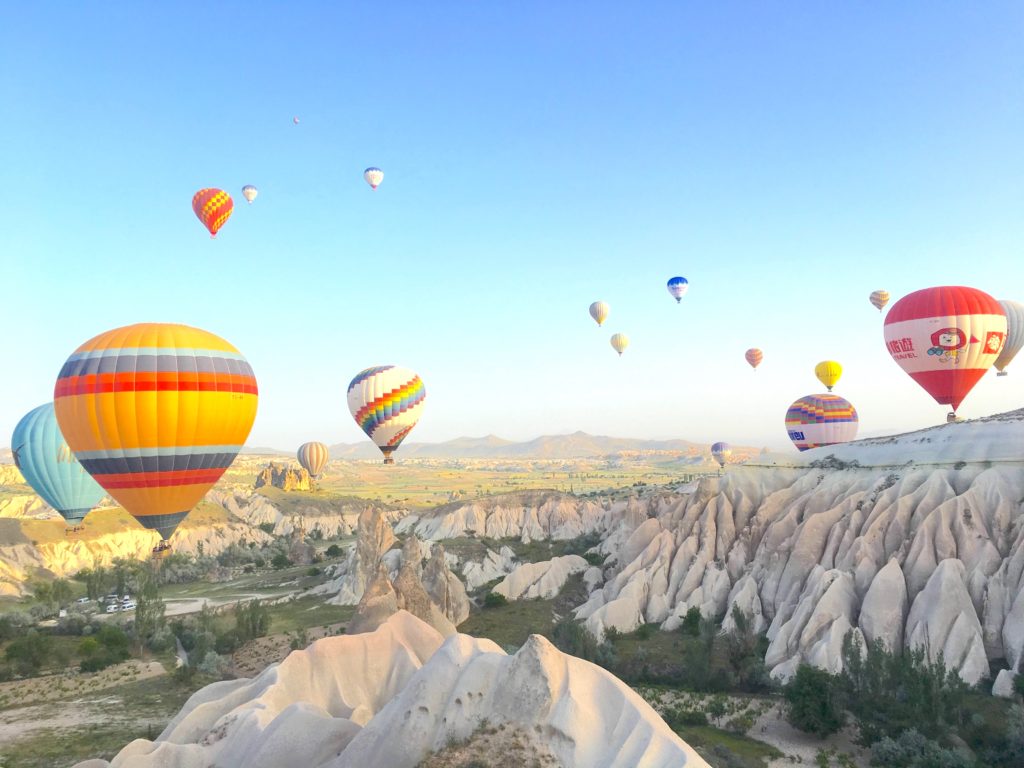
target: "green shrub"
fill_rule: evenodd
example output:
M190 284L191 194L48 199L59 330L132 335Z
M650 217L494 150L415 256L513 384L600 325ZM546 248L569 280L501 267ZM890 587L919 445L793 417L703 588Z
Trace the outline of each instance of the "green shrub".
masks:
M274 569L278 570L289 567L292 563L291 561L285 553L276 553L271 560L271 565Z
M784 695L788 705L787 718L791 725L800 730L824 737L836 732L843 727L845 717L843 687L841 679L826 672L805 664L801 664L796 674L784 689Z
M328 546L325 552L326 557L331 558L335 558L341 556L343 551L337 544L332 544Z
M507 605L508 601L504 595L492 591L487 594L484 599L484 608L494 608Z
M871 764L880 768L970 768L975 764L959 752L941 747L937 742L926 737L913 728L902 733L895 739L886 737L872 745Z
M271 535L274 533L275 523L269 522L258 524L258 528L266 534Z

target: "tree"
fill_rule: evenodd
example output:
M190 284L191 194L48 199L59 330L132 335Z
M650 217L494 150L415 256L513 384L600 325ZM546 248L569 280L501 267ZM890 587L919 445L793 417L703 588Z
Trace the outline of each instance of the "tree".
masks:
M38 581L33 584L33 593L35 597L39 602L52 607L54 601L52 584L50 582Z
M272 568L279 570L287 567L291 565L291 561L285 553L278 553L273 556L271 562Z
M48 636L42 635L33 629L28 631L25 635L14 640L8 645L5 651L5 658L19 674L26 675L35 674L46 664L50 657L52 649L52 641Z
M784 695L788 705L787 718L791 725L803 731L824 737L836 732L842 727L845 719L843 689L842 681L833 675L806 664L801 664L798 668L797 673L784 689Z
M330 558L339 557L342 553L342 549L336 544L332 544L326 549L325 553L326 557Z
M70 583L67 579L60 578L52 582L51 589L52 599L60 608L69 602L73 593Z
M143 648L157 633L165 625L165 606L160 596L157 576L153 569L140 571L133 630L137 649L140 653Z
M238 603L235 608L236 628L239 640L243 643L258 637L266 635L270 625L270 617L269 612L256 598L250 601Z

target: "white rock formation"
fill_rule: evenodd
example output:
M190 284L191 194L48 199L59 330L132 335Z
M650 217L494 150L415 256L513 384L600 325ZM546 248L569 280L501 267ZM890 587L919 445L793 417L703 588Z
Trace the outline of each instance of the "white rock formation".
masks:
M447 640L408 613L400 612L370 634L327 637L273 665L256 678L215 683L195 693L155 742L139 739L125 746L111 763L93 760L76 768L209 768L216 766L340 768L411 768L452 741L468 738L484 721L493 726L511 726L540 740L566 768L707 768L707 763L676 736L644 700L605 670L561 653L542 637L533 635L514 656L508 656L493 642L458 634Z
M999 671L993 684L992 693L995 696L1009 699L1015 697L1015 683L1017 675L1012 670L1004 669Z
M488 549L482 560L467 560L461 569L468 590L475 590L487 583L503 577L514 570L518 562L512 549L507 546L502 546L498 552Z
M443 545L435 544L422 574L422 583L428 595L452 624L457 626L467 619L470 613L470 603L465 587L458 577L449 569L445 551ZM416 536L409 536L411 540L416 540Z
M556 597L570 576L586 570L590 564L582 557L574 554L557 557L550 560L520 565L491 590L511 600L542 598L546 599Z

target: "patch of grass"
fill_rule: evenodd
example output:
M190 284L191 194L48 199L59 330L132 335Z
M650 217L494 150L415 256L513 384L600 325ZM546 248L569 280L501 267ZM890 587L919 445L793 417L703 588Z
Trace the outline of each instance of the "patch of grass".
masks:
M784 757L783 753L773 746L755 739L709 726L680 726L676 731L682 739L695 749L713 766L742 766L742 768L765 768L768 760Z
M471 614L469 618L459 626L459 632L477 637L487 637L503 647L521 646L531 634L537 633L547 635L551 632L555 600L522 600L511 601L504 605Z
M355 606L339 606L325 603L321 597L301 598L274 605L266 606L271 616L270 632L275 634L293 632L300 629L306 629L338 623L347 623L355 613Z

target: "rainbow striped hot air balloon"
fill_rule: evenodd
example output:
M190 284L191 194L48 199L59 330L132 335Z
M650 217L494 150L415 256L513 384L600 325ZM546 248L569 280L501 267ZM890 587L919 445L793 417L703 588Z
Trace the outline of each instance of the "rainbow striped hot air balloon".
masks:
M19 421L10 440L15 463L30 486L69 523L78 523L105 495L104 491L79 463L64 439L57 422L53 403L48 403L32 410Z
M54 392L56 416L64 437L82 465L109 494L146 528L157 530L165 541L231 464L249 434L257 409L257 384L250 365L234 346L212 333L188 326L162 323L145 323L114 329L83 343L68 359L59 373Z
M211 238L215 238L218 231L228 219L233 211L233 201L229 194L221 189L211 188L204 188L195 193L192 202L192 207L195 214L210 233Z
M309 474L314 479L319 479L329 459L329 451L327 446L320 442L307 442L300 446L297 452L297 459L300 464Z
M354 377L347 388L347 400L350 411L357 424L383 453L385 464L394 464L393 454L418 421L422 413L426 393L422 380L413 371L399 366L384 365L365 369Z
M852 404L840 396L831 394L806 395L792 404L786 413L785 422L789 437L800 451L840 443L848 442L856 438L859 420L856 410Z

